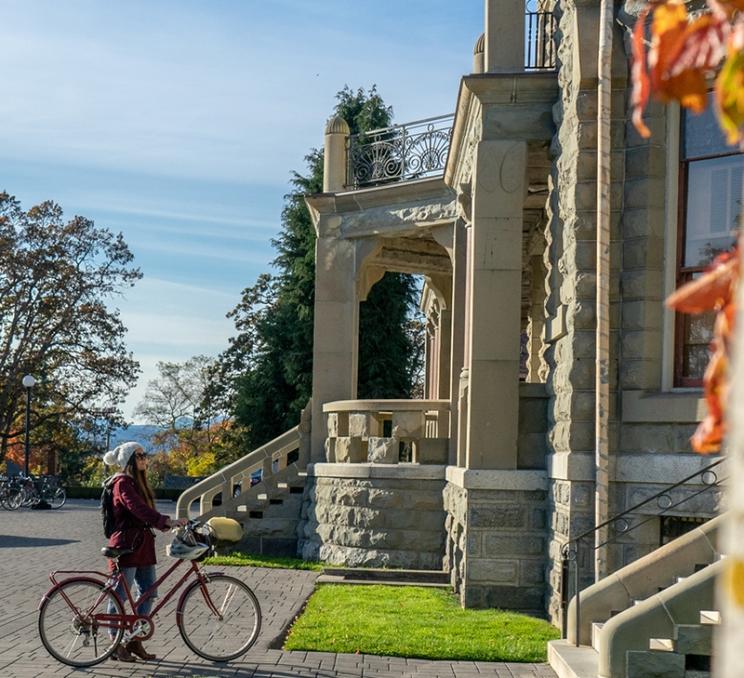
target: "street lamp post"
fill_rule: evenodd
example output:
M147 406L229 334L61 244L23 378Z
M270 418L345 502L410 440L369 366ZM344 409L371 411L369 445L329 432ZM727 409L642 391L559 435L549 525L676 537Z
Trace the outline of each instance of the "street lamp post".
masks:
M22 384L26 391L25 431L25 467L24 471L27 478L29 474L30 450L30 420L31 398L31 392L36 383L35 379L32 375L28 374L22 378Z

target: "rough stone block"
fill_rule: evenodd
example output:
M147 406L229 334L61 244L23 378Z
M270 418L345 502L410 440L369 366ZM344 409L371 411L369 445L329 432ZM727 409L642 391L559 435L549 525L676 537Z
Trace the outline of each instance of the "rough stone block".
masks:
M336 459L335 452L335 446L336 438L326 438L324 442L325 452L325 457L327 462L331 463L335 463Z
M341 413L329 413L327 416L327 423L328 437L333 438L349 435L348 425L349 421L348 414L343 412Z
M525 585L537 585L545 583L545 565L542 560L520 560L519 583Z
M369 436L368 443L367 459L370 463L393 464L397 464L399 459L399 442L397 438L378 437L374 436Z
M413 446L413 459L415 463L424 464L447 464L449 459L449 440L442 438L423 438L414 441Z
M501 585L477 585L467 583L461 591L461 600L465 608L495 608L518 610L542 611L544 607L544 593L542 587L528 587Z
M420 411L410 411L408 412L394 412L392 418L392 437L403 439L401 438L414 439L423 436L424 424L424 414Z
M360 413L350 413L349 418L349 435L355 437L366 438L372 436L382 436L382 419L378 414L371 412L362 412Z
M529 536L522 534L515 536L506 536L495 534L486 534L484 538L484 555L488 557L504 557L526 555L538 555L543 552L544 544L544 540L539 537Z
M470 580L478 582L487 582L503 584L513 583L516 584L518 580L518 560L513 560L478 558L468 558L467 563L467 573Z
M469 509L469 518L468 523L470 527L488 527L521 528L526 525L526 515L525 508L520 506L486 505L472 506Z
M631 678L685 678L685 656L670 652L650 651L627 651L626 656L627 660L626 677Z
M358 438L346 437L340 437L335 439L335 459L336 463L361 463L366 461L366 451L364 448L362 440Z

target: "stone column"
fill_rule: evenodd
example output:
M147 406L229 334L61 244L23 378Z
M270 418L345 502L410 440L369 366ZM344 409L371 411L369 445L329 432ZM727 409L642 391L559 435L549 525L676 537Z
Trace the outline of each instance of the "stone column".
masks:
M452 315L450 378L450 390L449 394L451 414L450 421L451 430L450 437L450 464L464 466L465 458L465 445L458 445L459 435L459 424L458 411L461 375L464 364L465 322L466 253L466 235L465 222L459 218L454 224L453 249Z
M525 0L485 0L485 50L484 69L486 73L501 73L520 72L524 70L525 38Z
M313 406L311 462L325 461L326 424L322 409L324 403L339 400L355 399L357 382L358 329L358 303L355 278L356 256L356 247L354 242L323 234L321 229L316 245L316 259L312 402Z
M467 336L469 379L467 434L467 467L473 469L516 469L519 398L520 323L522 248L522 213L525 195L527 151L526 141L480 141L476 151L472 213L473 220L470 252L472 269L468 281L471 325Z

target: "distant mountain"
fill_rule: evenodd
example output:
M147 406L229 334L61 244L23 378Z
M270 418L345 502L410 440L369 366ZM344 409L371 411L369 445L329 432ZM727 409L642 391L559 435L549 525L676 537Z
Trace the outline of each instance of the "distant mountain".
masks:
M132 441L140 443L146 451L150 452L154 449L150 441L152 435L161 430L159 427L151 425L142 425L132 424L127 427L116 429L111 432L109 448L112 449L123 442Z

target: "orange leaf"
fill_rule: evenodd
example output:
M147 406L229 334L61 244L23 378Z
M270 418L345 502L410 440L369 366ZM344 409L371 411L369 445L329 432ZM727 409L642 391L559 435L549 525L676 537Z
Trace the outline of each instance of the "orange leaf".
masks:
M644 39L645 22L650 8L646 7L637 18L633 31L632 40L632 79L633 83L632 96L632 121L639 134L644 138L649 138L651 134L648 128L643 121L642 116L649 99L650 83L647 71L646 54Z
M734 603L740 608L744 608L744 561L733 556L726 560L724 578L724 589Z
M700 277L687 283L671 294L666 301L667 306L683 313L695 314L707 311L720 309L731 298L732 290L738 271L738 260L733 258L719 263L717 258L711 268Z
M733 35L729 44L728 55L716 81L715 87L716 97L719 109L719 118L729 143L733 144L741 142L743 138L742 131L744 124L744 51L733 46Z

